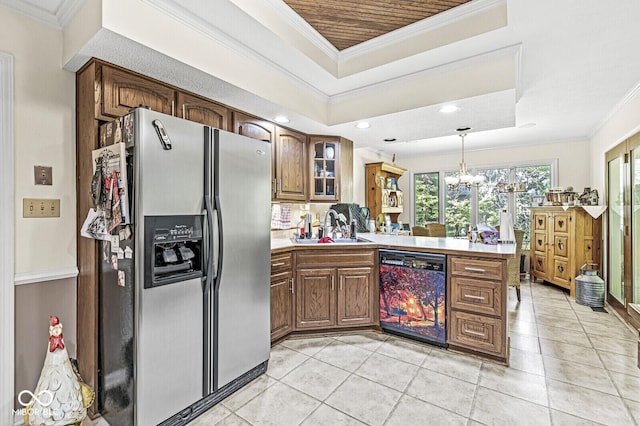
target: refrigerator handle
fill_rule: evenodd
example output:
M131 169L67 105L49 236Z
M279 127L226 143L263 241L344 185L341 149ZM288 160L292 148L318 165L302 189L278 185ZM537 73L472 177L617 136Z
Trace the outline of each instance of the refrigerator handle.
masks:
M213 229L214 229L214 220L213 215L214 213L211 198L207 195L205 198L205 206L207 225L208 240L207 259L206 273L205 292L210 290L213 279L215 279L217 275L217 268L215 267L216 263L217 251L215 247L215 241Z

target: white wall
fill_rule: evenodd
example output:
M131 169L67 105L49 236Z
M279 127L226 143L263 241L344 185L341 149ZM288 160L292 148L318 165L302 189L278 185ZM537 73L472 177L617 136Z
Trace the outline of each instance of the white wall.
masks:
M76 266L75 127L75 75L62 69L61 65L62 49L62 32L4 9L0 9L0 49L14 56L15 72L14 103L15 123L16 263L15 268L16 274L59 269ZM35 198L60 198L61 218L33 219L22 218L22 201L24 197ZM53 166L53 186L34 186L33 165Z
M474 151L465 150L465 161L469 168L490 166L508 163L515 163L529 161L558 159L558 186L573 186L575 191L581 191L585 187L590 186L591 178L591 166L589 145L588 141L578 141L536 145L506 149ZM405 207L404 212L399 219L406 223L413 223L413 198L411 194L411 184L414 173L429 172L444 170L458 170L460 161L460 151L448 154L436 155L414 158L396 158L396 164L409 170L398 181L399 188L405 192Z
M14 56L14 84L15 214L15 277L58 275L60 270L76 270L75 113L75 74L62 70L62 32L0 7L0 50ZM44 360L48 334L48 314L54 314L64 318L64 336L70 356L75 356L76 338L76 279L72 278L17 286L15 306L16 328L15 357L16 362L15 381L16 390L34 389ZM57 198L61 200L61 218L33 219L22 219L22 200L26 198ZM33 165L53 166L53 186L34 186Z
M605 155L607 151L614 147L627 138L640 131L640 82L621 103L609 118L596 132L591 139L591 168L593 171L591 178L591 186L599 191L601 199L605 194Z

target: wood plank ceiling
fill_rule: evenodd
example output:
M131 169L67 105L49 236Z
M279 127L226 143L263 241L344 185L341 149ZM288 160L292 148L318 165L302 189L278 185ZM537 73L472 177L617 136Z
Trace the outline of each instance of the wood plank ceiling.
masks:
M471 0L283 0L286 4L306 21L340 51L363 42L466 3Z

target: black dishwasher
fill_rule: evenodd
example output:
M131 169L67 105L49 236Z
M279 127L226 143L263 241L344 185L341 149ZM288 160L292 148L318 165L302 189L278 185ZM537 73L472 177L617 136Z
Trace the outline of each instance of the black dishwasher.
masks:
M422 341L446 347L446 256L441 254L420 253L416 252L387 250L379 250L380 300L380 323L383 330Z

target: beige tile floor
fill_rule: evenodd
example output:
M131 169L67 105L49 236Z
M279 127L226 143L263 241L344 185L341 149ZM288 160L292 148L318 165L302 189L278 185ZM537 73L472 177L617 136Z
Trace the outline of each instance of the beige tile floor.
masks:
M572 301L565 292L551 285L522 283L522 303L517 303L514 289L509 289L508 313L510 324L511 349L510 368L384 334L368 333L287 340L273 348L267 373L195 420L193 425L402 425L406 424L497 425L562 425L595 424L632 425L640 423L640 371L637 367L637 335L612 313L597 313Z
M385 334L367 333L288 340L272 348L267 374L260 377L195 420L192 425L403 425L407 424L422 425L587 425L591 424L640 425L640 371L637 367L637 335L612 313L598 313L576 303L562 290L546 284L522 282L522 303L517 303L514 290L510 287L508 309L511 343L510 368Z

